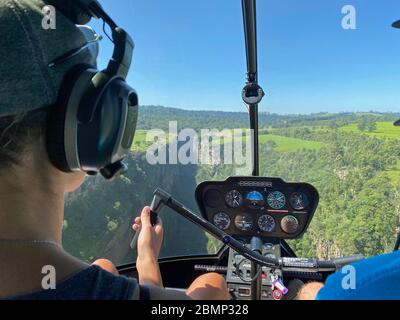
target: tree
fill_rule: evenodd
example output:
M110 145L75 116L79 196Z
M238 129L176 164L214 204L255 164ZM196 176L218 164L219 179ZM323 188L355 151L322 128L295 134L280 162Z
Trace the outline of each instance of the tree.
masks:
M363 118L365 117L361 118L357 125L358 130L361 130L359 131L364 132L367 128L367 122L365 118Z
M367 132L372 132L376 130L377 129L377 125L375 121L371 121L366 124L366 129L369 131Z

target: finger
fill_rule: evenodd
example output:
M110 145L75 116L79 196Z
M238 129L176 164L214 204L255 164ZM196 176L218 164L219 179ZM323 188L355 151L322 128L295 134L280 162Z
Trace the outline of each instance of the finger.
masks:
M161 225L157 225L155 228L155 232L159 237L163 237L164 231L163 227Z
M148 207L144 207L141 214L141 222L144 227L151 227L150 214L150 208Z
M164 230L162 221L160 217L158 217L157 225L155 226L155 230L156 234L162 237L163 237Z
M141 224L141 220L138 216L135 220L133 225L132 226L133 229L135 229L134 226L136 225L140 226Z
M140 225L136 224L135 224L132 226L133 230L138 231L140 229Z
M163 226L163 222L160 216L158 214L157 216L157 225Z

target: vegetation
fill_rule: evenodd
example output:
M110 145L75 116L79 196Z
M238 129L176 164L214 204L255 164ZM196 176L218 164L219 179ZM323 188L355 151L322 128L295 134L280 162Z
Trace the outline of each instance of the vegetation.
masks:
M320 203L309 230L303 238L289 242L298 255L323 258L358 253L374 255L389 251L393 248L400 224L400 128L393 127L392 122L400 118L399 114L370 113L353 113L286 116L263 114L260 118L261 127L260 144L261 174L265 176L278 176L288 181L300 181L312 183L320 192ZM141 114L140 124L132 154L129 158L130 172L127 176L113 183L105 183L100 177L88 178L80 192L69 196L66 208L65 236L64 241L67 249L72 253L87 260L102 256L109 257L117 263L132 261L135 256L128 247L132 234L130 227L134 217L150 201L152 192L158 185L172 193L189 207L196 209L193 194L197 183L210 179L224 179L231 175L237 175L237 167L220 164L213 166L200 165L182 166L178 165L150 166L145 159L146 143L146 130L155 128L168 130L168 121L178 121L178 128L208 129L245 128L249 124L246 113L194 112L158 107L146 107ZM162 256L197 254L216 251L220 246L194 226L180 218L175 213L164 214L166 234Z

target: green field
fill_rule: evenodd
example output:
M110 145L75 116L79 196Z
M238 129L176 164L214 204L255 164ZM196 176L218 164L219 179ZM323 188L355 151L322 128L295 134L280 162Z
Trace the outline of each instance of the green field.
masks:
M135 134L134 143L134 144L142 142L145 142L146 138L147 131L145 130L137 130Z
M147 134L147 130L137 130L135 134L134 142L132 148L133 151L145 151L149 146L153 145L154 142L147 142L146 139Z
M259 138L261 146L271 141L276 143L276 151L281 152L294 152L305 149L310 150L318 150L323 146L323 142L305 140L277 135L275 134L261 134ZM372 132L362 132L357 128L357 124L351 124L339 129L345 132L351 132L363 134L373 137L395 139L400 139L400 128L393 126L393 122L377 122L377 129ZM151 142L146 142L146 138L147 130L138 130L136 133L133 148L134 151L145 151L147 147L154 143ZM386 172L394 183L400 182L400 160L397 166ZM313 128L317 130L322 130L322 128L314 126ZM220 143L224 142L221 138ZM323 128L326 129L331 130L326 127Z
M363 132L366 134L373 137L386 138L400 139L400 127L395 127L392 122L377 122L377 128L375 131L371 132ZM361 133L361 131L357 128L357 124L351 124L340 129L346 132L354 132Z
M135 134L134 141L134 142L132 146L132 151L143 151L145 150L147 146L146 139L146 132L148 131L142 130L137 130Z
M270 141L276 142L277 146L276 150L280 152L293 152L298 151L304 149L318 150L324 145L320 142L314 141L310 141L299 139L281 136L269 134L265 135L260 135L259 139L261 144L264 144Z
M276 150L279 152L294 152L305 149L314 150L319 150L323 144L320 142L314 141L310 141L270 134L264 134L259 137L260 144L264 144L268 142L272 141L276 143ZM134 151L142 151L152 144L151 142L146 142L146 130L138 130L136 133L133 148ZM221 138L220 143L224 142Z

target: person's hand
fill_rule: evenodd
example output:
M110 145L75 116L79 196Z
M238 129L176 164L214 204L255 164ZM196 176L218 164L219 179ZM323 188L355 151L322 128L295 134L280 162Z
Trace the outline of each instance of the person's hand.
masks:
M139 283L143 285L152 285L163 288L163 286L161 274L159 269L158 260L163 238L163 230L160 218L158 218L158 222L156 226L151 226L150 213L150 207L145 207L142 212L140 217L136 217L133 229L137 231L141 228L141 230L138 238L137 249L138 254L136 267L139 275Z
M142 211L141 216L136 218L134 223L133 228L137 232L141 226L141 230L138 239L137 249L138 253L138 260L144 261L148 259L154 259L157 261L159 256L163 239L163 229L160 218L158 218L158 222L156 226L152 227L150 219L150 207L145 207Z

